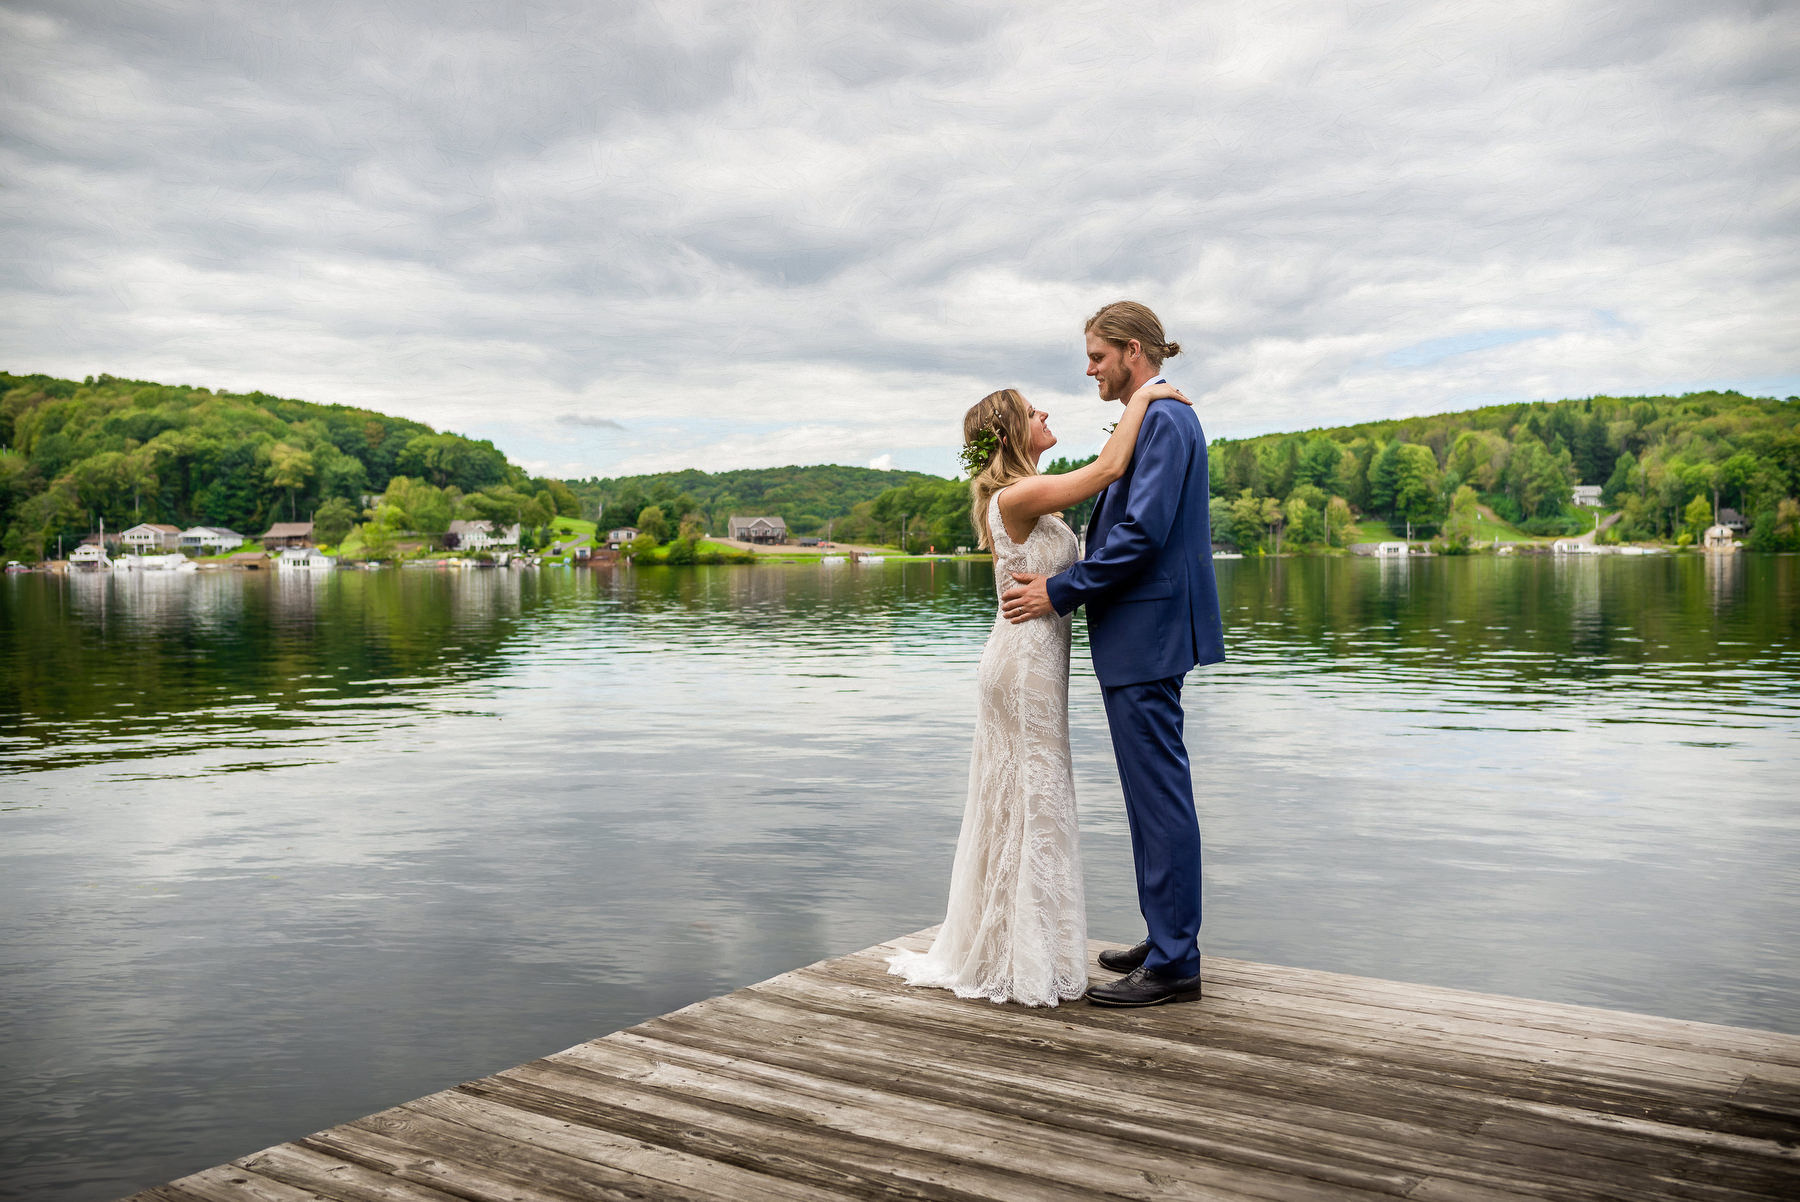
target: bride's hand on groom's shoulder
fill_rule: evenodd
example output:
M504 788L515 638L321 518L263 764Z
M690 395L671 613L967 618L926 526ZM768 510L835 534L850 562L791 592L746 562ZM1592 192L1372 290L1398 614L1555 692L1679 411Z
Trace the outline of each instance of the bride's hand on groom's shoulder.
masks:
M1174 399L1190 406L1194 404L1184 393L1166 381L1153 381L1137 390L1130 400L1148 402L1160 399Z

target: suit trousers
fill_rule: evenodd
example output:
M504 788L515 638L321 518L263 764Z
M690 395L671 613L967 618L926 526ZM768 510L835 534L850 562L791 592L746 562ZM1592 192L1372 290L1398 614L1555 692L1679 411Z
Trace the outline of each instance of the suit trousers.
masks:
M1184 977L1196 975L1201 965L1197 939L1201 923L1201 840L1193 794L1189 760L1183 740L1182 676L1101 689L1122 786L1131 836L1140 905L1152 947L1144 964L1150 969Z

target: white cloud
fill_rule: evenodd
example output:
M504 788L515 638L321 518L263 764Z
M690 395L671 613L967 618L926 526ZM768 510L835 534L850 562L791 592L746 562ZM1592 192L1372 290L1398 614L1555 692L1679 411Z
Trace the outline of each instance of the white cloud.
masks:
M1422 0L1367 9L1322 3L1118 6L897 3L875 9L777 4L529 5L529 16L422 4L221 10L204 4L58 1L0 11L14 66L0 81L0 366L78 376L97 371L370 405L495 440L517 458L578 473L877 459L953 472L961 410L992 388L1017 384L1053 413L1069 454L1094 449L1107 415L1081 375L1080 321L1101 302L1130 294L1155 306L1188 353L1169 364L1216 436L1357 420L1505 399L1777 383L1800 391L1790 315L1797 308L1795 23L1781 6Z
M885 453L869 460L868 468L880 471L888 471L894 469L893 454Z

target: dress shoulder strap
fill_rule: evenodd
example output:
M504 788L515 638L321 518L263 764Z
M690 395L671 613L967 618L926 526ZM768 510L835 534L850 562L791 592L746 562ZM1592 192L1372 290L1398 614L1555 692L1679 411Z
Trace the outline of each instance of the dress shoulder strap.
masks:
M995 491L990 498L988 507L987 520L991 542L997 547L1002 544L1010 547L1016 545L1007 533L1000 509L1000 494L1005 491L1004 487Z

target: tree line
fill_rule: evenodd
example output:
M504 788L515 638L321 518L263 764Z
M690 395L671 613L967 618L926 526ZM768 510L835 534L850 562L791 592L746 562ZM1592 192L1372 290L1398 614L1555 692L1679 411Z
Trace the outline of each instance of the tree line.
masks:
M569 487L582 502L585 514L610 527L636 526L659 540L725 533L730 516L780 516L794 535L816 535L829 531L835 541L868 542L897 539L902 511L893 507L908 488L954 483L920 472L862 468L840 465L813 465L706 473L695 469L643 475L568 481ZM895 494L877 516L870 506L877 496Z
M830 465L562 480L530 477L492 445L366 409L99 376L82 381L0 373L0 549L10 558L34 559L105 524L114 531L141 521L227 526L252 536L274 521L312 518L319 541L335 544L357 530L366 553L383 557L409 539L441 535L456 517L522 525L527 544L543 540L554 517L597 517L607 526L637 525L658 542L722 534L731 514L780 516L794 534L940 550L975 545L966 482L919 473ZM1249 552L1297 547L1343 547L1370 518L1454 549L1468 548L1482 507L1530 535L1577 533L1593 520L1571 503L1575 483L1601 485L1602 503L1620 513L1609 539L1694 539L1724 505L1745 514L1752 549L1800 550L1800 402L1705 392L1672 397L1609 397L1494 406L1454 413L1216 441L1208 448L1214 541ZM1068 471L1090 460L1057 459L1046 471ZM1080 528L1092 507L1089 501L1068 515Z
M361 408L100 376L78 381L0 372L0 549L9 558L36 560L104 525L113 532L141 522L228 527L253 538L276 521L313 520L318 539L335 544L360 525L376 548L402 537L440 535L457 516L544 527L557 515L577 516L580 503L561 481L530 478L491 444Z
M1459 412L1217 442L1209 446L1214 538L1249 551L1296 545L1340 545L1353 522L1367 517L1440 540L1448 550L1467 548L1482 506L1529 535L1579 534L1593 522L1571 499L1575 484L1600 485L1602 505L1619 511L1620 521L1605 533L1612 540L1669 539L1680 542L1696 537L1723 506L1736 507L1750 523L1748 545L1759 550L1800 549L1800 398L1752 398L1733 392L1702 392L1679 396L1611 397L1501 405Z

